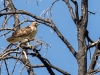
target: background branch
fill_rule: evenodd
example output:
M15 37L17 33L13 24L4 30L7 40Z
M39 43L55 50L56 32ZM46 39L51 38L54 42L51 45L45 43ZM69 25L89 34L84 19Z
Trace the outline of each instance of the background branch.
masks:
M89 72L93 71L96 65L96 63L98 59L98 55L97 55L99 50L100 50L99 46L100 48L100 38L96 45L95 51L92 58L88 71Z

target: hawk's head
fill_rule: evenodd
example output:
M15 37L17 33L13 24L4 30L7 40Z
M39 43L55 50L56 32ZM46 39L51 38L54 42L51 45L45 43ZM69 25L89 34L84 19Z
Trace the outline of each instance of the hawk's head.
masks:
M34 27L33 26L37 27L39 24L39 23L35 21L36 22L33 22L30 26Z

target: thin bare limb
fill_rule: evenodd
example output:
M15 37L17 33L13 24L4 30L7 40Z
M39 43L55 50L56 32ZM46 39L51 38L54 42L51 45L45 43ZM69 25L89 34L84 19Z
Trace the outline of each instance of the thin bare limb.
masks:
M85 22L85 28L87 28L88 16L88 0L82 0L81 3L81 20L80 18L81 22L82 23L84 24Z
M9 72L6 60L4 60L6 68L8 75L10 75Z
M1 12L9 8L6 7L1 10L0 11Z
M49 65L46 61L40 54L37 49L36 49L33 47L29 48L31 47L27 47L28 50L29 49L30 49L34 51L37 55L36 54L37 58L39 58L42 63L44 64L48 71L51 75L55 75L55 74ZM26 47L26 46L21 47L24 49L26 48ZM33 54L33 56L34 56L34 55Z
M15 63L15 64L12 71L10 75L13 75L15 68L18 62L18 59Z
M34 49L37 54L37 56L40 60L46 67L48 71L51 75L55 75L55 74L49 65L40 54L38 51L39 50Z
M2 25L3 29L5 26L5 25L7 22L13 15L10 15L7 19L6 17Z
M48 9L43 11L40 16L44 15L44 18L45 18L46 14L49 15L49 19L52 19L52 11L51 11L54 4L57 2L58 0L55 0ZM50 14L50 15L49 14Z
M0 13L0 17L4 15L17 14L24 14L32 17L33 18L34 18L38 20L44 21L45 22L50 23L50 20L43 18L37 16L26 11L22 10L18 10L9 12Z
M0 28L0 32L7 30L14 30L11 28Z
M60 72L65 75L71 75L65 71L64 71L61 69L51 64L49 64L51 68L52 68L58 71L59 72ZM36 64L38 65L34 65L31 67L36 68L45 67L45 65L43 64Z
M88 11L89 13L94 15L98 12L94 12Z
M78 23L79 19L78 8L78 4L76 0L71 0L75 5L75 10L76 20Z
M68 7L72 18L74 22L75 24L76 22L76 20L74 12L72 7L70 3L69 4L69 0L63 0L66 4Z
M85 75L94 75L99 72L100 72L100 70L98 69L94 69L96 70L91 70L91 72L89 72Z
M60 32L56 26L53 22L52 20L50 27L55 31L58 36L66 45L72 53L75 58L77 58L77 53L70 43L69 43L67 39L65 39L65 38Z
M5 0L5 3L7 7L8 5L8 9L11 11L16 11L17 10L14 5L12 1L13 0ZM14 14L14 18L15 22L14 27L17 26L17 28L15 28L15 32L21 28L18 26L16 25L18 25L20 21L19 20L18 14Z

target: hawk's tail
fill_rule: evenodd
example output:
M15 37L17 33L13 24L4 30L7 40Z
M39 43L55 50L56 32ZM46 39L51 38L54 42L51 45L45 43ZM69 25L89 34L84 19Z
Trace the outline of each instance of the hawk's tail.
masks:
M16 42L16 38L11 37L6 39L9 43L13 43Z

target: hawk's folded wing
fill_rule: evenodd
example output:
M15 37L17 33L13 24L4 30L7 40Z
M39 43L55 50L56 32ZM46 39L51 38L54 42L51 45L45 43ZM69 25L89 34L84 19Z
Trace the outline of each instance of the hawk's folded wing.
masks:
M7 41L11 43L18 42L25 42L26 39L31 39L36 35L37 31L38 22L33 22L31 25L26 27L22 28L15 33L13 34L12 35L10 38L7 38Z
M34 33L30 27L28 26L23 28L19 30L17 30L19 31L14 34L9 38L7 38L7 41L11 43L17 42L18 41L19 42L26 38L28 39L33 38L33 36L31 37L29 36L33 33L32 32Z

